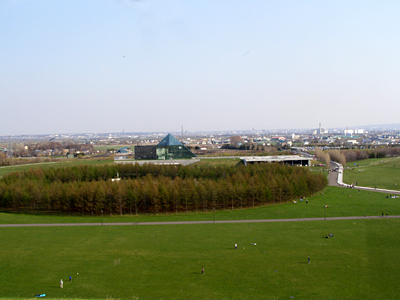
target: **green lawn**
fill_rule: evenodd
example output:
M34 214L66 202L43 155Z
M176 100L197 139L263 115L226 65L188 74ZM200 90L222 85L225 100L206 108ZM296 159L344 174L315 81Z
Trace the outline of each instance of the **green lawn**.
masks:
M399 299L400 291L397 287L400 270L399 248L400 220L383 218L375 220L318 221L312 222L179 225L149 226L137 226L0 228L1 246L0 264L3 270L0 274L1 296L5 298L26 299L40 293L47 293L47 298L120 299L291 299L391 299ZM329 232L333 232L335 237L328 239L323 237ZM61 277L64 281L64 289L58 288ZM203 265L205 269L205 275L199 274ZM236 242L239 246L237 251L233 247ZM72 282L67 281L70 274L73 278ZM311 259L311 264L307 264L308 255Z
M344 174L344 182L349 184L353 183L362 186L375 187L396 190L400 190L400 157L393 157L395 158L376 159L372 159L354 162L356 163L356 165L349 163L347 165L350 169L345 169Z
M130 148L131 148L132 151L134 151L134 148L135 146L131 144L113 144L109 145L95 145L94 148L96 150L107 150L111 149L114 150L118 150L125 147Z
M400 238L400 219L381 218L354 220L335 220L303 222L215 224L165 225L131 226L9 227L0 228L0 299L32 299L34 295L44 293L51 299L400 299L400 290L396 287L400 276ZM286 203L252 209L215 211L215 220L264 219L319 217L355 216L373 215L379 216L382 212L400 216L400 198L387 198L386 194L335 187L327 187L324 191L308 198L309 202ZM101 216L45 216L41 215L0 213L0 223L33 223L102 222ZM104 222L145 222L154 221L213 220L213 211L208 212L129 216L104 216ZM377 174L384 177L386 172L379 173L379 168L396 164L392 161L385 163L375 160L373 167L360 161L360 168L378 168ZM329 231L335 233L333 238L324 238ZM58 288L61 277L64 281L64 289ZM203 265L206 274L199 274ZM383 182L391 182L392 175ZM235 242L239 244L239 249L234 249ZM67 281L70 274L73 278L72 282ZM307 264L308 255L311 259L311 264Z

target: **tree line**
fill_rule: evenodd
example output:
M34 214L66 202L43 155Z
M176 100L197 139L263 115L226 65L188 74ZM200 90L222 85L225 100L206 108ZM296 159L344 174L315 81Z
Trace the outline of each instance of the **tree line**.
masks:
M48 157L51 150L51 156L59 156L63 155L63 150L66 149L70 153L82 152L86 151L90 153L94 153L95 152L93 144L85 143L61 142L48 141L50 142L44 142L33 144L27 146L19 145L15 145L12 151L12 157L31 157L44 156L43 151L46 151Z
M58 161L57 159L53 158L45 157L47 158L40 158L38 157L26 159L27 158L10 158L4 153L0 152L0 167L2 166L6 166L19 165L37 163L50 162L54 162Z
M340 150L327 150L323 151L320 147L316 147L314 153L318 160L325 162L329 165L328 161L332 160L336 162L340 163L344 166L346 166L346 162L349 162L373 158L381 158L399 156L400 154L400 147L390 147L371 149L362 149Z
M346 161L354 161L367 159L372 158L381 158L399 156L400 154L400 147L381 147L383 148L367 149L357 149L347 150L343 151L343 155L346 157Z
M314 153L316 157L319 161L325 162L326 166L329 167L331 159L329 153L325 151L324 151L320 148L319 147L315 147L315 153Z
M40 169L32 169L28 171L8 174L0 180L0 208L7 210L33 212L56 212L62 214L83 214L97 215L103 212L109 214L167 213L172 212L207 211L211 209L232 209L259 206L283 202L303 196L308 196L324 188L328 182L324 174L312 174L307 168L290 166L279 164L261 164L233 167L229 166L207 167L159 166L148 163L142 166L129 164L110 164L99 166L86 166L51 168L46 170Z

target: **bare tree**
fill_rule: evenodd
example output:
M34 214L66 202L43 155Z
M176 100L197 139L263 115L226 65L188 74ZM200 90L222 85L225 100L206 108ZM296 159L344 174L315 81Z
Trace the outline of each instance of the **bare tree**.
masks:
M233 146L237 147L238 146L243 142L242 138L239 136L231 136L230 139L230 145Z

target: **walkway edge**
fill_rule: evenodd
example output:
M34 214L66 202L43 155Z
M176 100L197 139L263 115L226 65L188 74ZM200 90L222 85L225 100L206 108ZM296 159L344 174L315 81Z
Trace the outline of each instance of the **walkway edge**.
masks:
M171 225L210 224L216 223L220 224L235 223L252 223L287 222L317 221L323 221L346 220L369 219L377 219L396 218L400 218L400 215L396 215L394 216L383 217L381 216L359 216L341 217L313 218L306 218L284 219L272 219L250 220L230 220L208 221L187 221L165 222L138 222L108 223L63 223L41 224L0 224L0 227L55 227L78 226L130 226L157 225Z
M356 189L363 190L378 192L384 193L395 194L400 195L400 191L395 190L383 189L374 188L368 187L356 186L344 183L343 181L343 177L344 167L339 163L332 161L330 162L332 163L338 167L338 171L337 182L338 186L343 187L352 188Z

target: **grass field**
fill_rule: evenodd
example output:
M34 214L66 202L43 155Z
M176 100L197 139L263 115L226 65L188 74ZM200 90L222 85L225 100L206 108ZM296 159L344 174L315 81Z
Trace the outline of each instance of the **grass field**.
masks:
M28 228L4 228L0 229L1 247L0 264L4 272L0 272L1 297L16 299L32 298L35 294L46 293L48 298L67 299L228 299L307 299L398 299L400 295L397 285L400 274L399 245L400 223L398 219L383 219L374 220L296 222L286 223L170 225L158 226L128 226ZM333 232L335 237L328 239L324 238L328 232ZM58 288L61 277L64 281L64 289ZM199 274L203 265L206 274ZM239 246L237 251L233 247L236 242ZM72 282L67 281L70 274L73 278ZM307 264L308 255L312 263Z
M131 144L117 144L113 145L95 145L94 148L96 150L112 150L116 151L122 148L126 147L131 149L131 151L135 151L134 150L135 145Z
M337 220L298 222L264 223L116 226L31 227L0 227L0 299L32 299L34 295L45 293L49 299L400 299L400 290L396 287L400 276L400 219L381 218L357 220ZM215 220L270 219L318 217L359 216L380 216L382 212L400 216L400 198L386 198L386 194L335 187L327 187L324 191L308 198L309 202L286 203L252 209L215 211ZM101 216L45 216L41 215L0 213L0 223L70 223L102 222ZM129 216L104 216L103 222L131 222L213 220L213 211L209 212ZM393 174L379 170L386 164L376 160L364 165L360 162L360 168L377 169L379 180L390 185ZM329 231L335 233L333 238L324 238ZM64 288L60 289L59 284L61 277L64 281ZM205 269L205 275L201 274L202 265ZM72 275L72 282L68 281L68 275ZM239 246L237 250L233 249L236 242ZM312 263L306 263L309 255Z
M356 163L356 165L347 164L350 169L346 169L344 172L344 182L349 184L357 182L359 186L375 187L396 190L400 190L400 157L393 157L395 158L376 159L372 159L354 162Z

